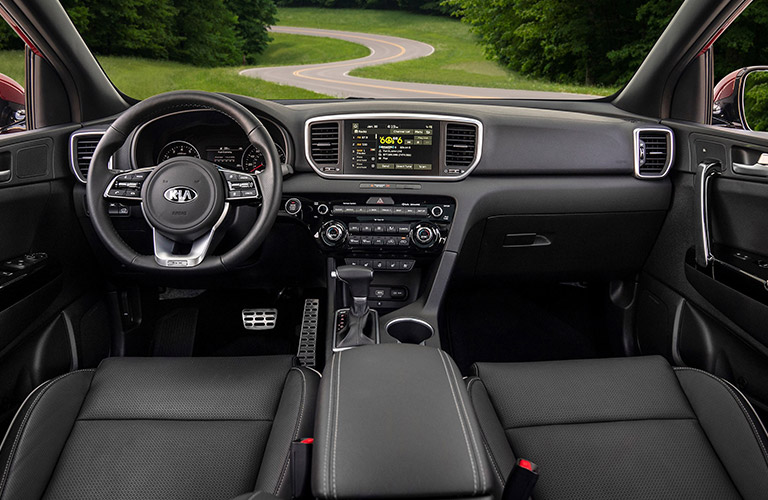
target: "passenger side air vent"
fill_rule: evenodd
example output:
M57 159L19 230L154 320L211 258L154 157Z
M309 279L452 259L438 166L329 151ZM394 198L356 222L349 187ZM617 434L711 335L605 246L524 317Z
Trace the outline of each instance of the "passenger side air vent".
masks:
M454 123L449 123L446 125L445 154L445 164L447 169L447 173L463 173L475 162L477 147L477 126L472 124Z
M665 129L637 129L634 131L635 139L635 175L639 178L657 178L664 177L672 164L673 148L673 140L672 131Z
M310 153L311 159L319 169L325 172L336 172L340 171L339 162L339 122L318 122L310 125Z
M96 148L104 133L92 132L87 133L76 133L71 136L70 150L70 159L73 172L80 182L85 183L89 166Z

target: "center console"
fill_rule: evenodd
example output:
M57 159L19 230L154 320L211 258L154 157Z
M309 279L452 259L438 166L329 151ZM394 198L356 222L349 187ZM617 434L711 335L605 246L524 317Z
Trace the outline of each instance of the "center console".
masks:
M326 365L319 390L312 465L312 491L320 499L399 498L431 498L436 499L491 498L492 470L485 453L482 434L458 368L445 352L429 347L395 344L367 346L336 353Z
M418 271L432 262L439 256L450 233L456 207L455 200L447 197L429 197L414 195L351 195L340 199L323 195L285 198L283 206L285 213L303 222L308 226L320 248L339 265L361 266L373 269L377 275L370 289L369 298L373 306L381 308L397 308L414 298L418 292Z

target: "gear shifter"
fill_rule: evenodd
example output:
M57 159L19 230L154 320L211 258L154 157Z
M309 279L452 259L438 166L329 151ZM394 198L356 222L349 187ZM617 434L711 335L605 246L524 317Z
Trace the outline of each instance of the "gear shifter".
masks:
M345 348L377 343L378 334L378 317L375 310L370 310L368 303L368 291L374 275L373 270L365 267L344 265L337 268L333 276L346 284L352 299L349 311L349 324L336 334L342 339L337 343L336 348Z

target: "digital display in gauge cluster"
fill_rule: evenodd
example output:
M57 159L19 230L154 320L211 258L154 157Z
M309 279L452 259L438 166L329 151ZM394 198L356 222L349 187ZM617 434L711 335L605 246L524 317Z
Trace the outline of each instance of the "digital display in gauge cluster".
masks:
M344 172L358 174L370 173L400 175L436 175L439 170L439 122L427 120L361 120L346 121L350 160L345 166Z

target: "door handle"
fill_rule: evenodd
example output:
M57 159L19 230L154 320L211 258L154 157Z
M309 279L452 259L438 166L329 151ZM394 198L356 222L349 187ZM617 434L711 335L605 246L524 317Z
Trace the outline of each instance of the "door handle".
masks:
M697 196L695 200L697 216L698 235L695 246L697 264L702 267L707 267L714 259L711 249L711 243L709 231L708 208L708 198L709 184L712 177L721 173L722 169L722 164L716 160L702 162L698 165L694 181L697 189Z
M763 153L755 164L751 165L734 162L732 165L734 172L739 174L764 177L768 177L768 153Z
M8 170L4 170L0 171L0 182L6 182L10 180L11 178L11 171L10 169Z

